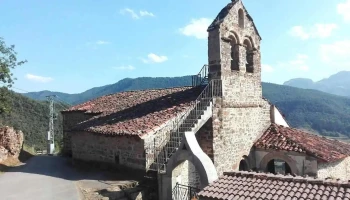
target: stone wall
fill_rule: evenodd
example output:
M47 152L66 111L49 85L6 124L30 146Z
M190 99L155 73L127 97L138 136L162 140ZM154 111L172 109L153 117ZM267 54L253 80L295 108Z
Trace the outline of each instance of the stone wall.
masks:
M344 180L350 180L350 157L348 157L346 158L336 162L330 163L319 163L318 166L318 170L317 174L318 178L334 178Z
M186 160L178 165L172 172L172 188L174 188L177 182L178 183L183 185L190 186L196 188L200 188L200 177L195 167L191 162Z
M249 155L251 147L252 147L255 141L268 127L270 123L269 119L269 106L265 104L263 107L241 108L230 108L222 107L219 102L216 102L216 107L214 108L213 119L213 141L214 159L214 163L219 175L226 171L238 170L241 159L245 156ZM217 101L221 101L218 98Z
M71 133L72 149L72 155L74 159L82 160L87 161L93 161L97 162L106 163L118 165L129 167L136 169L145 170L144 141L136 136L129 137L127 136L105 136L100 134L96 134L87 132L77 132Z
M289 127L288 123L287 122L283 116L280 112L275 105L271 105L271 119L272 123L273 123L284 126L285 127Z
M76 112L62 112L63 118L63 146L62 153L67 155L71 155L71 129L76 125L79 123L89 119L95 115L91 114L86 114L83 112L78 111Z
M200 147L202 148L203 152L207 154L211 159L214 163L213 152L213 133L212 118L210 118L200 129L196 134L196 137Z
M267 129L271 122L270 115L270 106L268 102L262 99L261 71L260 44L260 37L254 27L252 20L248 17L247 13L244 14L244 27L240 27L238 21L239 21L238 12L241 8L245 12L240 0L229 9L228 13L222 20L219 26L209 30L208 46L209 60L209 77L212 79L221 79L223 98L215 98L213 113L213 143L214 163L219 175L226 171L237 170L242 157L249 155L250 150L257 138ZM246 64L252 60L253 72L247 71Z

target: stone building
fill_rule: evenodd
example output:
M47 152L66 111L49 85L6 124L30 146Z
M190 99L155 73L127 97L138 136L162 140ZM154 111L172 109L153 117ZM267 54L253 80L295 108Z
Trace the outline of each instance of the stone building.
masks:
M226 172L245 170L250 170L285 174L306 175L322 178L328 177L350 179L350 145L310 134L290 127L276 107L262 97L260 36L251 17L240 0L234 0L221 10L208 29L208 62L193 79L192 86L175 88L122 92L101 97L73 107L62 112L64 119L64 152L77 160L105 163L118 167L123 166L134 169L158 172L159 199L177 199L180 194L192 195L216 180Z

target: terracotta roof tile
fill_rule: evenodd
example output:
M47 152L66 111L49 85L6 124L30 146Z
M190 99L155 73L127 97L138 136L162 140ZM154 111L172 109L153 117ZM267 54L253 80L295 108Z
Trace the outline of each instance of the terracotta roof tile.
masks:
M231 172L226 173L216 181L203 189L198 195L200 198L205 197L205 198L222 200L235 199L333 199L337 199L341 200L350 198L350 183L348 182L315 179L298 177L273 175L253 172ZM232 190L233 186L238 186L241 190ZM293 189L287 190L282 186ZM242 181L243 177L245 181Z
M102 134L115 135L138 135L140 136L146 133L151 132L162 125L169 120L188 109L200 94L204 86L199 86L197 87L183 87L164 89L159 89L136 91L131 91L118 93L101 97L73 107L63 111L63 113L80 111L78 112L93 113L98 115L88 120L77 125L73 130L88 131Z
M350 156L350 144L330 139L307 133L297 129L282 126L274 124L272 124L265 132L256 142L254 145L256 148L265 149L270 149L299 152L307 154L317 158L321 161L326 162L331 162L342 159L346 157Z

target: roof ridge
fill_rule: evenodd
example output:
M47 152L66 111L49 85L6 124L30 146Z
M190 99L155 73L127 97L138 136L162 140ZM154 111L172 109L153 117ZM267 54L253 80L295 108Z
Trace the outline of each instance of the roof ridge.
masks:
M155 88L139 90L129 90L112 93L104 95L91 99L87 101L70 107L66 109L61 111L62 112L69 112L80 111L85 112L88 110L72 110L73 107L77 107L82 106L82 105L91 103L98 100L99 99L106 97L108 97L119 94L124 94L130 92L134 92L151 91L158 91L163 90L176 89L185 88L189 89L194 88L199 86L174 86L176 87L162 88Z
M278 180L292 182L307 183L320 185L331 186L335 186L339 187L350 188L350 180L346 181L343 181L339 179L333 180L335 179L321 179L305 176L306 177L298 176L285 175L277 174L277 175L269 173L249 172L240 171L238 172L224 172L223 175L226 176L233 176L252 177L256 177L261 179Z
M292 127L286 127L282 125L279 125L274 123L275 126L284 128L300 132L309 136L318 138L324 140L328 140L340 142L344 144L348 144L347 143L334 139L327 138L327 137L319 135L309 133L300 129ZM306 153L310 153L314 156L315 156L320 159L324 161L329 161L324 158L314 154L315 153L311 151L306 147L302 143L295 141L295 139L290 136L285 134L282 132L278 134L282 134L285 137L292 141L302 148ZM335 148L339 148L337 147L335 146Z

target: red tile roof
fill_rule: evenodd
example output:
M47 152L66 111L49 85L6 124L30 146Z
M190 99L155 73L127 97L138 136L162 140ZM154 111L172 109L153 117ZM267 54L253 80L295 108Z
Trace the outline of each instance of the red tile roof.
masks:
M98 113L98 115L84 122L77 125L73 130L81 130L110 135L138 135L140 136L153 130L184 111L192 105L191 103L197 98L204 87L200 86L195 88L189 87L183 87L164 89L159 89L136 91L131 91L118 93L101 97L73 107L62 112L70 112L81 111L87 113Z
M321 161L326 162L331 162L342 159L346 157L350 156L350 144L331 139L326 138L304 132L300 130L293 128L286 127L274 124L272 124L260 138L256 142L254 145L256 148L265 149L270 149L290 151L305 153L312 156L317 158Z
M325 199L329 200L333 199L348 200L350 199L350 182L345 182L333 180L323 180L299 177L277 175L249 172L230 172L228 173L224 173L224 175L199 192L198 196L211 199L225 200L242 199L291 199Z

